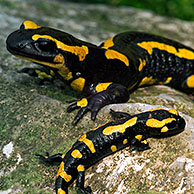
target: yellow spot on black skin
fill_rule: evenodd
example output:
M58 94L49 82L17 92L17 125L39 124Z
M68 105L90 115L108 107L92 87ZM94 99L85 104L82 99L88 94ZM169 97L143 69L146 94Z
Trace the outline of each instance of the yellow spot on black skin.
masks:
M190 60L194 60L194 52L191 51L184 48L180 48L178 49L170 45L168 45L166 44L153 41L145 41L147 42L143 42L136 44L139 46L143 48L148 51L149 54L151 55L153 51L154 47L155 48L166 51L169 53L174 54L174 55L180 57L178 58L182 58Z
M170 122L175 121L177 120L174 118L168 118L161 121L158 120L153 118L151 118L147 120L146 125L149 127L157 128L161 128L162 127L168 123L172 123Z
M82 158L82 155L79 150L76 149L72 151L71 156L75 158Z
M85 169L83 165L79 165L77 168L78 172L80 172L81 170L81 172L85 171Z
M194 75L190 75L192 76L188 77L186 82L188 87L190 88L194 88Z
M91 140L87 139L86 134L82 135L79 139L79 141L83 141L81 142L85 143L92 153L95 153L96 152L93 142Z
M123 64L124 62L126 66L129 66L129 60L128 59L124 54L120 53L117 51L111 49L107 49L109 50L105 51L105 55L107 59L117 59L123 62Z
M151 85L155 83L155 81L152 77L151 75L151 77L147 77L143 78L141 82L140 81L139 86L147 85Z
M25 30L32 29L37 29L41 27L39 26L35 23L29 20L27 20L23 22L24 28Z
M146 64L146 61L144 59L142 62L142 59L139 59L140 63L138 70L141 71Z
M61 54L59 54L55 56L54 61L55 63L59 63L64 64L65 63L64 60L64 56Z
M96 86L96 91L99 92L106 90L108 87L109 86L113 83L111 82L107 83L101 83Z
M123 144L127 144L128 142L127 138L126 140L125 138L123 141Z
M113 40L114 36L110 38L104 42L104 46L101 48L107 49L113 46L114 46L114 44Z
M139 140L140 142L142 138L142 135L136 135L135 138Z
M143 141L140 142L144 144L146 144L144 145L148 144L147 140L143 140Z
M168 130L167 126L166 126L162 128L161 131L163 133L168 131Z
M78 56L79 60L79 61L83 61L88 53L89 53L88 48L88 47L84 45L80 46L71 46L67 45L60 41L59 41L51 36L47 35L42 35L36 34L32 36L33 41L34 40L38 40L39 38L43 38L51 40L55 42L57 46L57 48L62 49L64 51L65 51L69 52Z
M83 108L81 107L86 107L88 103L87 99L85 98L81 99L81 100L77 102L77 106Z
M57 173L56 177L60 176L67 182L69 182L72 178L72 176L67 174L64 170L64 162L61 162L59 169Z
M124 133L126 129L127 128L135 125L137 120L137 117L134 117L130 119L124 123L119 125L111 126L107 127L103 130L103 134L106 135L111 135L113 133L117 132Z
M74 90L82 92L85 84L85 79L81 77L78 78L72 81L70 85Z
M117 147L114 145L112 145L111 148L112 152L113 152L117 151Z
M66 194L66 192L60 188L57 190L57 194Z

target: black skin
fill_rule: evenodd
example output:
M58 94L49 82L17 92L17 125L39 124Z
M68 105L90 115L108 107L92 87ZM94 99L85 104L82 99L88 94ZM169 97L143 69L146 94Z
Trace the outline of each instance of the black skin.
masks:
M142 151L150 149L149 144L145 140L151 137L166 137L174 135L180 133L184 130L185 124L184 119L177 114L173 114L169 111L161 109L162 110L154 110L131 116L126 113L111 111L112 116L118 118L123 117L121 119L107 123L98 127L97 129L91 130L85 134L86 138L92 142L95 150L95 152L91 152L90 147L80 140L80 139L76 141L65 155L61 154L56 154L49 157L48 152L45 156L38 154L36 155L42 160L47 163L59 162L64 165L64 171L73 178L69 181L65 181L61 174L60 176L61 169L58 171L58 175L56 180L55 187L56 193L60 193L59 190L62 189L67 194L69 185L73 183L74 180L77 180L76 187L77 193L88 194L92 193L91 188L89 187L84 188L85 170L87 169L102 159L109 155L114 154L112 153L116 152L110 149L112 145L117 147L117 151L129 147L131 151ZM119 130L121 125L125 126L124 122L125 123L131 119L137 117L137 122L132 126L124 128L126 129L122 132L114 131L109 134L104 134L104 130L110 127L118 127ZM166 119L170 119L174 118L174 120L167 123L163 126L159 127L151 127L146 124L149 118L153 118L159 121L162 121ZM79 150L83 157L77 158L73 157L72 154L74 150ZM78 171L77 168L80 165L84 166L84 171ZM164 132L160 132L163 127L167 127L168 131ZM137 135L142 135L141 139L137 139ZM123 140L127 140L126 144Z
M180 49L184 49L194 54L194 50L179 43L166 38L150 34L138 32L125 32L117 35L112 39L113 45L106 48L106 41L99 46L80 40L67 33L47 27L41 27L37 29L25 29L24 23L20 29L10 34L7 39L7 48L12 54L32 60L38 60L38 64L45 66L38 71L44 72L51 77L40 78L40 84L47 80L58 78L70 85L75 80L80 77L86 79L82 89L78 87L77 90L80 90L85 95L88 102L86 106L80 107L76 101L67 108L67 112L70 112L76 109L80 109L74 119L73 124L77 124L79 120L83 117L86 112L91 111L91 119L95 120L98 111L103 107L109 104L127 102L131 93L138 88L142 86L141 81L146 77L154 79L154 81L145 82L143 85L164 84L189 94L194 92L194 86L187 86L187 79L192 75L194 75L194 59L187 59L186 54L181 57L160 48L154 48L151 54L145 49L139 46L138 43L147 42L152 42L165 44L173 47L178 53ZM37 40L33 40L32 38L34 34L43 35L47 35L69 46L76 46L80 47L85 46L88 48L88 53L83 60L80 61L79 56L62 48L58 48L55 42L46 38L41 38ZM72 74L71 79L66 79L60 68L57 67L54 58L59 54L64 57L64 62L63 67L67 67ZM106 50L112 50L117 52L126 57L129 63L127 66L120 58L107 59L106 54ZM105 90L98 92L96 86L100 83L107 83L112 82ZM33 76L39 76L33 68L26 68L22 71ZM142 70L139 70L140 60L145 62L145 65ZM54 71L54 75L50 75L50 70ZM170 76L171 80L167 82L166 81ZM52 66L43 63L45 62L51 64Z

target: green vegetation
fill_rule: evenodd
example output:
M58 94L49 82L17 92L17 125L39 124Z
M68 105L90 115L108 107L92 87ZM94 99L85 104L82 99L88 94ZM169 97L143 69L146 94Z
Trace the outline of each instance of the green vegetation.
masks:
M185 20L189 20L190 21L194 20L194 1L190 0L154 0L156 1L150 0L104 0L92 0L94 1L86 0L73 0L74 2L89 3L96 3L109 4L115 6L130 6L132 7L144 9L151 10L157 14L166 16L175 17Z

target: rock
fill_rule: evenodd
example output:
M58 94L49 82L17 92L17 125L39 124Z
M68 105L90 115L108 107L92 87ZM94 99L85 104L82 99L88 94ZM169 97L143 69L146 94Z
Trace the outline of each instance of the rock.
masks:
M128 148L120 151L104 159L89 169L86 174L86 185L90 185L95 193L112 193L116 194L129 193L144 193L148 194L155 193L177 194L194 193L194 163L193 159L194 147L194 103L192 97L164 86L155 86L139 89L132 94L128 103L108 106L101 110L95 122L90 121L90 114L87 114L77 126L73 127L71 123L76 111L67 115L66 110L69 103L79 99L81 95L74 92L61 82L57 81L53 84L37 85L35 79L19 72L24 67L30 67L35 66L30 62L25 61L9 54L5 47L5 40L8 34L17 29L22 22L27 19L32 20L41 25L54 27L67 32L81 39L97 44L118 32L130 30L136 30L150 32L172 38L190 46L194 45L194 22L189 22L158 16L151 12L125 7L120 8L101 5L80 4L63 1L35 0L31 2L27 0L19 1L8 0L0 2L0 83L0 161L1 165L0 174L0 193L26 193L30 194L37 193L53 193L54 181L58 166L43 164L35 157L36 153L43 154L47 151L51 154L67 151L73 142L82 134L98 125L111 120L109 113L110 108L119 111L125 111L131 114L135 114L156 107L176 108L185 119L187 123L185 131L177 136L163 139L148 139L151 149L140 153L131 153ZM74 191L74 186L70 186L70 193Z

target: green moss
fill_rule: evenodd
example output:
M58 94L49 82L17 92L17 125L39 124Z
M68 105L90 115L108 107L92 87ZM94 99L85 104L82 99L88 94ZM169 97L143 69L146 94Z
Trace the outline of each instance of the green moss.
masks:
M16 3L13 1L1 0L0 2L0 6L7 7L11 9L15 9L16 7Z

